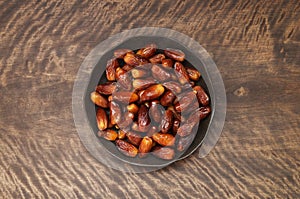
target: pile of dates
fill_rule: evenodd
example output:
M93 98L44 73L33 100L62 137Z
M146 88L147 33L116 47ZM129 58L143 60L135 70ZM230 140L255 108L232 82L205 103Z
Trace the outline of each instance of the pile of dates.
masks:
M192 142L198 130L199 122L209 115L211 111L209 99L208 95L199 83L201 76L200 72L191 66L184 66L185 60L185 55L181 50L168 48L162 50L157 48L156 44L149 44L144 47L135 51L128 49L119 49L114 51L114 58L108 61L106 67L106 82L100 83L90 95L92 102L96 104L96 120L99 131L97 136L116 143L118 150L126 156L143 158L150 154L162 159L169 160L174 158L176 152L182 152L187 149Z

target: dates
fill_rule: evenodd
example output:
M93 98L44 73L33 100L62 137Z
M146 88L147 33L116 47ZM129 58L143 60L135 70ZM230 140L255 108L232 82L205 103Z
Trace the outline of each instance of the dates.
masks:
M182 154L190 145L194 139L199 121L204 120L211 112L209 96L200 85L201 74L185 60L185 53L178 49L167 48L163 50L158 48L156 44L149 44L137 50L125 49L118 49L113 52L114 58L108 61L106 66L105 77L107 81L98 85L95 90L90 95L90 99L96 106L96 123L99 130L97 136L115 143L118 150L123 154L129 157L144 158L150 155L161 159L168 160L174 159L177 153Z
M161 84L156 84L152 86L151 86L144 90L145 91L141 94L140 98L140 102L143 102L153 100L158 98L163 94L165 89L164 88Z
M173 135L165 133L154 133L152 137L154 141L155 141L159 144L163 146L173 146L175 142L175 137Z
M127 53L126 54L124 57L125 64L126 62L128 65L135 66L143 65L149 63L147 60L147 59L144 58L139 55L135 54L131 52Z
M123 140L116 140L116 145L119 151L123 153L125 155L131 157L135 157L138 153L138 149L133 145Z
M187 83L188 81L189 83L189 77L187 72L185 68L180 62L177 62L174 64L174 68L178 73L179 82L183 85Z
M113 95L113 100L115 100L125 104L127 104L137 101L139 98L139 96L135 93L123 91L121 92L115 92Z
M191 68L186 68L186 70L190 79L194 81L198 81L201 75L199 71L195 69Z
M139 146L139 157L141 157L141 158L146 156L148 152L150 152L151 149L153 145L153 141L150 137L146 136L141 140L141 142Z
M163 63L161 62L165 59L165 55L163 54L158 54L154 56L149 59L149 61L153 64L158 64Z
M170 58L175 60L181 62L185 59L185 55L182 51L177 49L168 48L164 50L165 55Z
M106 82L108 83L101 84L96 87L96 91L101 94L106 95L111 95L114 91L116 88L116 82Z
M141 128L148 126L150 122L149 112L147 107L145 105L141 105L140 109L139 107L138 116L138 123L139 127L143 127Z
M115 131L110 129L106 129L108 130L100 131L102 130L98 131L98 136L101 137L102 137L107 140L112 141L116 140L118 137L118 133Z
M137 54L144 58L149 58L155 54L157 46L154 44L149 44L143 48L137 51L139 52L135 53Z
M164 115L161 121L161 123L160 128L162 133L166 133L172 128L173 122L173 112L170 110L166 110Z
M106 76L109 81L114 81L116 78L116 70L119 66L119 64L117 60L115 59L111 59L113 60L109 60L107 63L106 68Z
M173 66L173 61L170 59L163 59L161 62L163 67L168 68L172 68Z
M103 108L108 108L108 100L103 96L95 91L91 93L90 97L94 104L95 104Z
M104 109L100 108L98 108L96 116L97 124L99 130L105 130L108 126L108 120L107 115Z
M170 106L172 105L174 100L176 97L176 95L171 91L166 91L162 96L160 100L161 105L166 106Z
M163 69L164 68L157 66L159 65L153 65L151 69L152 73L152 76L156 79L160 81L165 81L171 78L171 74Z
M136 146L140 146L139 145L142 140L142 137L136 133L132 132L128 132L126 135L128 139L128 141L132 144Z
M133 84L132 82L134 88L137 90L142 90L147 88L152 85L156 84L156 81L152 78L146 78L144 79L137 79L133 80Z
M204 106L207 106L209 103L209 98L208 96L201 86L196 86L195 85L194 90L198 93L196 94L199 102L200 103Z

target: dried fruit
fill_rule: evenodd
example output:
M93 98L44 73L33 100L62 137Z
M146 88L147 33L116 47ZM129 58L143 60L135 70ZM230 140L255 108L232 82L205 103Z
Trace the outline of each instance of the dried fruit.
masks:
M173 102L176 97L176 95L171 91L166 91L162 96L160 101L161 105L165 106L169 106L173 104Z
M195 126L196 125L198 124L200 119L199 116L199 112L197 111L195 111L194 114L191 114L184 124L179 127L177 131L177 134L182 137L187 136L193 133L193 131L192 131Z
M131 70L132 77L135 78L140 78L147 77L149 74L149 72L143 69L139 68L135 68Z
M101 137L102 137L107 140L112 141L116 140L118 136L118 133L115 131L111 129L107 129L103 131L99 130L101 131L98 131L98 136Z
M180 83L184 85L185 84L189 82L189 77L187 72L184 66L179 62L175 62L174 67L175 71L177 71L177 75Z
M175 151L171 148L167 147L162 147L156 146L153 150L153 154L157 157L161 158L162 159L169 160L173 159L175 155Z
M156 81L152 78L147 78L143 79L135 79L132 84L133 84L133 87L137 90L142 90L147 88L152 85L156 84Z
M152 102L150 108L149 112L150 114L151 121L153 120L158 123L160 123L164 112L165 111L163 106L162 106L158 103L156 103Z
M207 106L209 103L209 98L205 91L204 90L201 86L195 86L193 89L198 93L196 94L199 102L200 103L204 106Z
M114 125L120 123L122 116L122 114L121 109L119 104L114 101L111 101L110 106L110 123Z
M148 130L149 130L151 126L150 125L144 126L146 127L139 126L137 122L133 122L131 128L133 131L144 133L148 132Z
M153 65L151 70L152 74L152 76L156 79L160 81L165 81L171 78L171 74L163 69L157 65Z
M199 113L200 120L201 120L207 117L211 111L211 108L207 106L208 107L201 107L198 109Z
M108 124L108 120L107 115L104 109L100 108L98 108L96 116L97 124L99 130L105 130L107 128Z
M163 67L168 68L172 68L174 63L171 59L163 59L161 63Z
M119 80L121 76L125 74L126 72L127 71L121 68L119 66L116 70L116 79Z
M127 107L127 110L132 113L135 114L137 114L139 109L139 108L136 104L132 103L133 104L129 104Z
M181 50L169 48L166 48L164 51L165 55L172 59L176 60L177 61L184 61L185 57L185 55Z
M123 116L120 121L120 122L117 123L120 128L120 129L124 129L130 126L133 122L134 114L129 112L125 112L123 115Z
M166 110L164 116L163 116L161 121L160 128L162 133L166 133L172 128L173 122L173 112L170 110Z
M141 141L142 141L142 139L141 135L138 134L133 132L127 132L126 137L127 137L129 142L134 145L137 146L139 146Z
M124 59L125 63L126 63L132 66L136 66L143 65L149 63L147 60L147 59L144 58L139 55L129 52L130 53L127 53L124 57Z
M139 127L144 127L149 125L150 123L150 119L148 109L145 105L141 105L138 112L138 123Z
M131 157L135 157L138 153L138 149L133 145L123 140L116 140L116 145L119 151L123 153L125 155Z
M116 88L116 82L106 82L106 83L98 85L96 88L96 91L101 94L106 95L111 95L114 91Z
M116 77L116 70L119 66L119 64L117 60L116 59L112 59L108 61L106 67L106 76L109 81L115 81Z
M175 137L173 135L166 133L154 133L152 137L154 141L155 141L159 144L163 146L173 146L175 142Z
M122 67L123 70L128 71L129 71L134 68L133 66L126 64Z
M153 85L149 87L142 93L140 97L140 101L143 102L156 99L161 96L164 92L164 87L160 84L157 84Z
M193 68L188 67L187 69L186 67L186 70L190 79L194 81L198 81L201 75L199 71Z
M180 126L180 120L176 118L174 118L172 129L172 131L175 135L177 133L178 129Z
M139 158L145 158L151 151L157 157L166 160L174 159L175 155L175 151L182 152L187 149L194 138L199 121L208 116L211 111L208 95L201 86L194 86L199 84L199 80L201 76L200 72L191 66L186 67L181 63L185 58L185 54L180 50L168 48L163 51L157 49L156 44L150 44L138 50L136 54L131 49L117 49L114 53L115 57L107 62L106 71L106 79L110 82L102 83L96 87L96 91L92 92L90 96L92 101L97 105L96 121L99 129L98 136L102 137L107 140L114 141L119 151L129 157L134 157L139 153ZM104 108L108 108L109 118ZM189 65L187 61L183 63Z
M155 54L157 46L155 45L157 44L148 44L148 45L143 48L142 48L139 50L138 50L137 54L140 55L140 56L145 58L149 58Z
M104 108L108 108L108 101L105 97L98 93L94 91L94 92L91 93L90 97L93 103L94 103L99 106Z
M138 100L139 98L139 97L136 93L124 91L121 91L113 93L113 100L126 104L129 104L134 102Z
M124 139L126 136L126 132L122 130L119 130L118 133L118 139Z
M177 103L176 103L174 107L177 112L182 112L186 110L196 99L196 96L194 92L190 91L188 92L186 92L179 95L178 98L179 99Z
M168 81L170 82L164 82L163 85L164 86L169 90L173 92L173 93L177 93L177 94L181 92L182 88L181 90L181 86L178 82L172 81Z
M118 80L118 86L123 90L127 90L127 91L131 90L132 87L131 82L132 81L129 75L127 74L129 73L124 73L126 74L121 75Z
M139 157L141 157L141 158L146 156L148 152L150 152L151 149L153 145L153 141L150 137L146 136L145 136L140 143L139 148Z
M155 55L148 60L153 64L159 64L163 62L161 61L165 59L165 55L163 54L159 54Z

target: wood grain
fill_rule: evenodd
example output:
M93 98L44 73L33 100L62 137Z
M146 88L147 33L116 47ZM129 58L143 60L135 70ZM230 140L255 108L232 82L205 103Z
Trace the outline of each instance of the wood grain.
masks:
M169 0L141 1L16 1L2 0L0 4L0 169L0 198L300 198L300 192L300 116L300 55L300 2L296 0L257 1L253 0L205 1L173 1ZM215 61L223 77L227 93L228 107L226 122L222 136L214 150L205 159L198 159L196 154L161 170L145 174L135 174L121 173L106 167L93 159L80 142L73 122L71 106L72 87L79 67L84 58L99 42L120 31L142 26L150 26L171 28L188 35L205 47Z

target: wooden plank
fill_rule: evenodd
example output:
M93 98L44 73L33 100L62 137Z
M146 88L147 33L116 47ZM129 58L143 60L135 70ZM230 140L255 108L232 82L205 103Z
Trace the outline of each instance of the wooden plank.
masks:
M298 0L252 1L175 1L168 0L158 1L30 1L26 2L5 0L0 2L0 168L0 198L7 198L153 198L298 198L300 194L300 175L299 171L300 159L300 125L300 92L300 4ZM214 150L205 159L198 159L196 154L159 171L143 174L134 174L122 173L108 168L95 160L86 150L81 143L73 123L71 104L72 87L79 67L84 58L99 42L120 31L142 26L168 27L188 35L204 46L214 59L223 76L228 98L228 108L226 122L222 136Z

